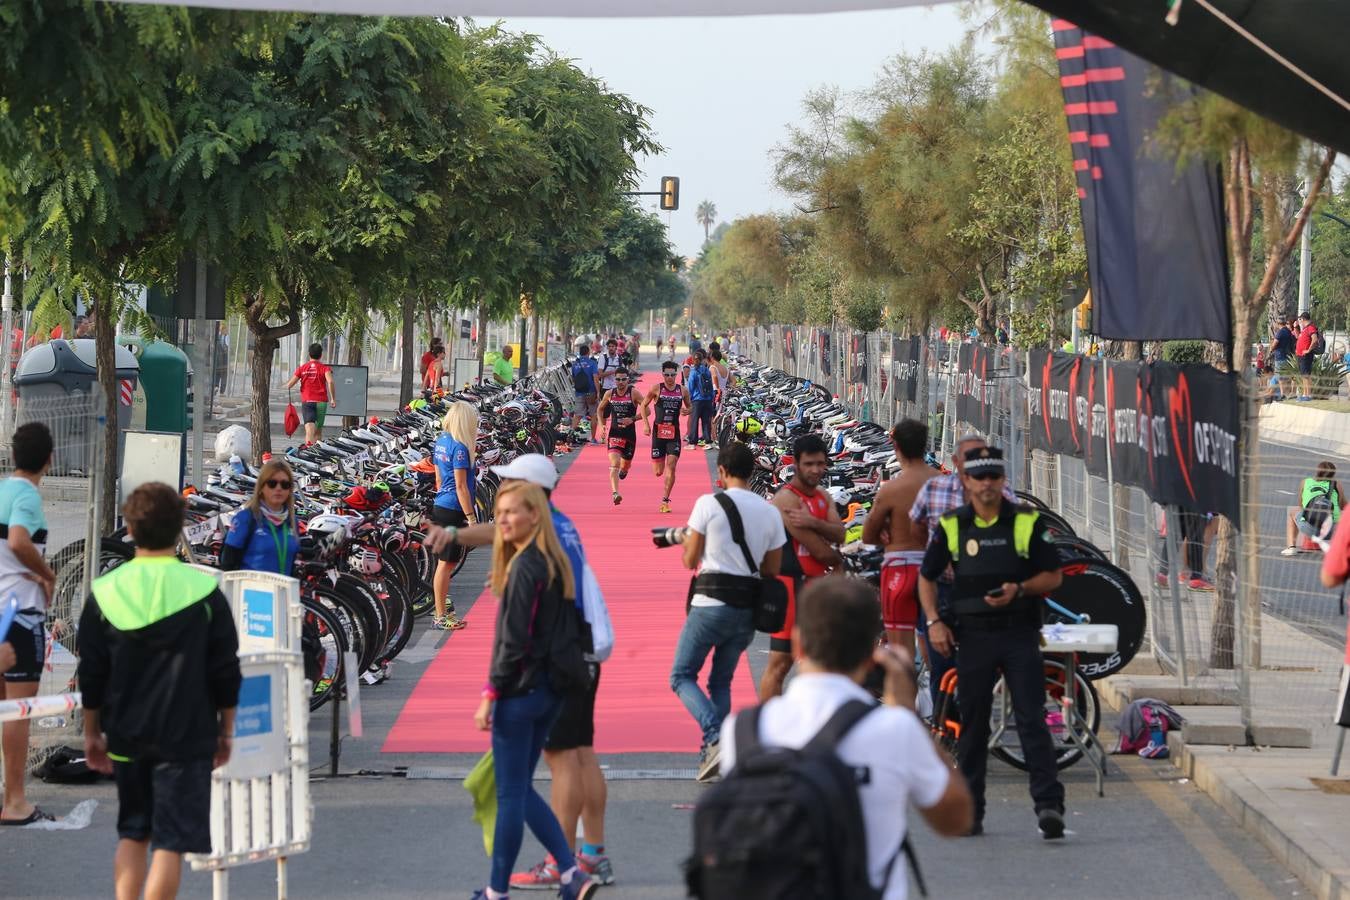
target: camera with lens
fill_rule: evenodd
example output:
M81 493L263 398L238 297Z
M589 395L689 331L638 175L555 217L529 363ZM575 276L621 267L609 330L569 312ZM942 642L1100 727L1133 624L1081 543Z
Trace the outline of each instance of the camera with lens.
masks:
M655 546L659 548L665 548L683 543L686 539L688 532L688 527L653 527L652 532L652 539Z

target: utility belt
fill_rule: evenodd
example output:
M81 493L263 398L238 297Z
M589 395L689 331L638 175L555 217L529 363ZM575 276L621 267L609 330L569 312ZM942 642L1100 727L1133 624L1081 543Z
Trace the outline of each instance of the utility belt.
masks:
M973 613L958 611L956 615L957 628L980 631L997 631L1030 628L1039 630L1041 617L1039 609L1033 605L1018 609L1003 609L996 612ZM990 608L985 604L986 611Z
M760 576L744 576L722 573L702 573L693 578L689 595L700 594L719 601L730 607L746 609L755 607L762 591L764 582Z

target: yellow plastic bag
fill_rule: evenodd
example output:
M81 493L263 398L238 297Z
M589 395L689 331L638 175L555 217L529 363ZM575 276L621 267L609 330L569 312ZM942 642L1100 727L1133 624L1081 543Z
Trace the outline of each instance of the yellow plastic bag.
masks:
M482 827L484 848L488 857L492 857L497 813L497 802L493 753L490 749L477 763L463 782L464 789L470 793L474 804L474 820Z

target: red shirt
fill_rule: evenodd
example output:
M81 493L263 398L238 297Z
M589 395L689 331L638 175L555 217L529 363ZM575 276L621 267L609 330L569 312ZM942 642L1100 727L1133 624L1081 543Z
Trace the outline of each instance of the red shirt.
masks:
M317 360L310 360L297 368L294 374L299 380L300 388L300 397L302 402L329 402L326 379L330 370L328 366Z
M1325 552L1322 565L1322 572L1340 582L1350 579L1350 524L1350 516L1343 516L1336 528ZM1350 626L1347 630L1346 664L1350 666Z
M784 486L800 499L802 507L812 516L823 521L828 520L828 509L833 500L824 491L816 490L809 494L801 491L789 483ZM803 573L807 579L823 576L829 572L829 568L816 560L805 546L790 538L791 544Z
M427 351L422 354L420 361L420 367L421 371L425 372L434 358L434 355L431 351Z
M1295 352L1297 356L1303 356L1308 354L1311 350L1313 336L1316 331L1316 327L1310 324L1302 328L1298 335L1297 339Z

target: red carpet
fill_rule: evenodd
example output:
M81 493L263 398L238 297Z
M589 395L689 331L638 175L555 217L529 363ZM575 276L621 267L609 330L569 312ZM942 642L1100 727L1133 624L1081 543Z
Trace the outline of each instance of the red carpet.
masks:
M680 565L680 548L656 549L650 541L650 528L659 525L684 525L696 498L710 490L704 451L684 450L672 499L673 514L657 513L663 483L651 475L650 442L639 430L639 445L631 473L621 484L624 503L614 508L610 497L607 457L602 447L588 445L568 469L553 497L557 507L572 518L582 535L588 558L601 583L616 633L615 652L604 665L597 704L595 749L599 752L696 752L701 732L669 686L669 672L683 619L689 572ZM452 635L419 681L382 748L387 753L481 752L489 746L488 734L477 730L472 721L488 671L497 599L485 591L468 614L473 625ZM756 702L748 662L743 661L733 684L733 709Z

